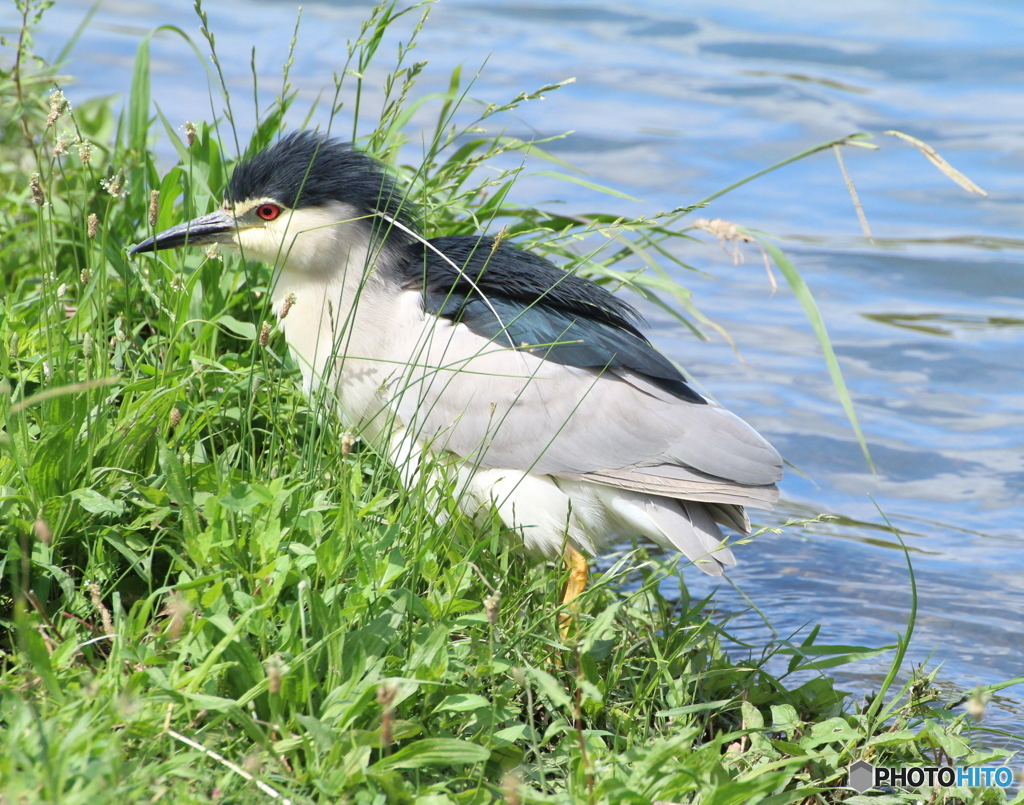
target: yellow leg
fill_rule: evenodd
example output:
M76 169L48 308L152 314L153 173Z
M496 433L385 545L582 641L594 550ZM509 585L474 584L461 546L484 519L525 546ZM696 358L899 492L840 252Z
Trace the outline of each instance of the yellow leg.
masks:
M567 546L565 551L564 558L569 574L562 597L562 605L572 607L573 601L586 589L588 577L588 561L583 554L571 546ZM574 620L573 616L564 611L559 617L560 633L563 641L567 639L569 631Z

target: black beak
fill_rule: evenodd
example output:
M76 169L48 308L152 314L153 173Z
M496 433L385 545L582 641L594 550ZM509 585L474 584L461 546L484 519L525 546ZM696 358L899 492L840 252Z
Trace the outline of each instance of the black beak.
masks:
M232 215L222 210L221 209L163 231L147 239L130 250L130 255L183 246L197 246L210 244L231 242L237 228L236 220Z

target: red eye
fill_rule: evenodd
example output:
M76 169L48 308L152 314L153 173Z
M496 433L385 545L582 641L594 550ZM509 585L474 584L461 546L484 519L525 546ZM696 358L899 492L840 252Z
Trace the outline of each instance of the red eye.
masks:
M267 203L259 205L256 209L256 214L261 218L267 221L275 220L281 214L281 208L274 204Z

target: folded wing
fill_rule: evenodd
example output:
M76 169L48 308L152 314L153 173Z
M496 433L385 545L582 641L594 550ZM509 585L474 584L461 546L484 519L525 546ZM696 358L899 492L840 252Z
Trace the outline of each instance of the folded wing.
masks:
M516 468L672 497L762 506L774 500L775 490L741 488L770 486L782 476L782 460L772 446L742 420L693 391L675 366L656 351L635 327L636 313L624 303L591 282L566 273L532 254L529 270L521 270L525 253L502 245L495 250L473 238L443 238L433 242L460 270L427 248L421 256L424 280L409 279L409 291L422 294L425 317L409 370L394 390L397 413L425 440L487 468Z

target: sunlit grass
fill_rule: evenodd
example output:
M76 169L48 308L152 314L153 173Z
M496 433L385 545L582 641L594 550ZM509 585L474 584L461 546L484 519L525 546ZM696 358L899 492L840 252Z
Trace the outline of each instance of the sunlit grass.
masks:
M816 628L798 643L764 647L763 656L791 658L782 676L728 657L709 600L689 600L679 566L630 551L597 577L581 599L569 641L558 630L560 570L512 550L497 524L468 524L442 496L443 518L427 508L434 495L402 491L394 471L361 443L346 439L329 403L304 398L269 311L270 272L265 266L196 253L130 262L125 246L218 204L233 156L272 142L294 97L287 86L261 117L248 146L226 118L179 131L149 106L147 41L142 43L127 105L120 115L110 101L72 98L70 109L53 93L55 72L32 55L30 31L42 7L23 3L26 26L14 71L0 74L0 223L5 235L0 252L0 513L3 676L0 680L0 802L378 802L786 802L842 800L849 761L980 764L1001 757L978 747L967 715L951 713L920 671L898 692L894 683L911 630L900 638L886 688L862 706L834 688L827 669L878 654L879 648L815 645ZM479 171L487 161L510 153L544 159L541 146L474 131L549 86L463 119L459 101L468 91L455 73L422 165L396 165L421 69L401 54L378 119L365 128L366 109L352 116L358 142L394 166L424 210L431 236L494 229L589 276L628 286L674 311L681 302L694 329L705 326L686 292L658 265L688 208L637 221L606 213L580 219L510 205L507 194L519 170ZM364 70L389 26L406 25L413 38L421 18L382 6L367 23L349 55L354 70ZM170 140L181 161L161 176L151 149L157 136ZM658 582L674 575L683 600L666 601ZM335 106L361 89L338 78ZM800 285L798 269L771 251L790 282ZM648 269L623 269L627 256Z

